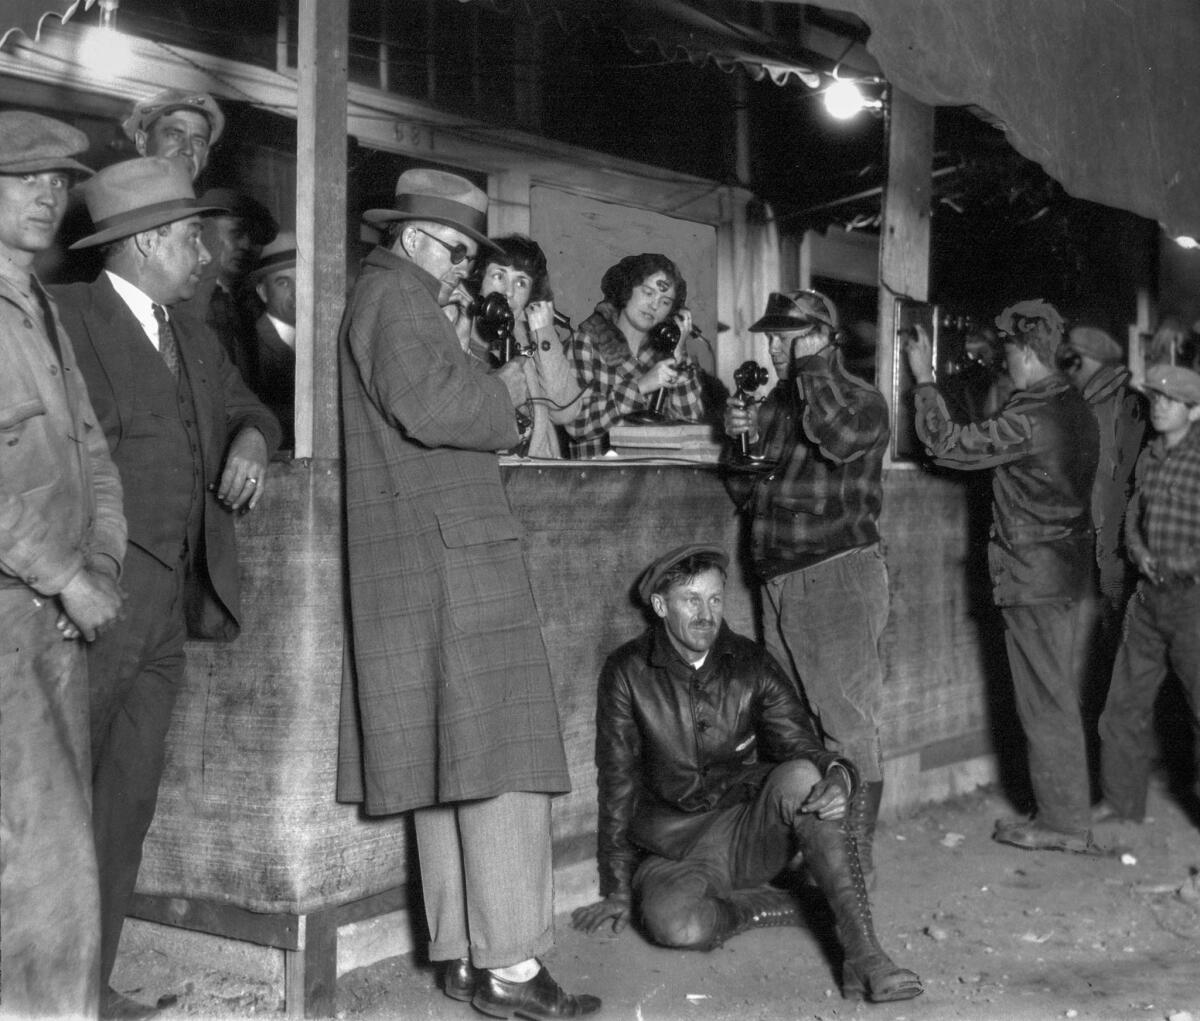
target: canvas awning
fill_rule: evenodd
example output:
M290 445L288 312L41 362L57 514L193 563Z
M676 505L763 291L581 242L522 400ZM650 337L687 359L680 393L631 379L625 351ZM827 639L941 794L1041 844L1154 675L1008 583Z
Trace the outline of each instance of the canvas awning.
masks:
M1001 122L1014 149L1043 166L1073 196L1132 211L1162 224L1169 234L1200 238L1200 12L1198 0L1138 0L1120 5L1109 0L1002 0L948 3L943 0L829 0L827 6L857 14L872 28L867 46L892 84L930 105L977 105Z
M4 46L12 34L21 33L37 41L47 18L60 24L80 12L90 8L96 0L46 0L5 0L4 9L0 19L0 47Z
M818 7L855 14L871 28L866 49L892 84L929 105L974 106L1002 125L1014 149L1042 166L1074 196L1138 213L1163 225L1169 234L1200 238L1200 22L1200 0L1134 0L1123 5L1104 0L824 0ZM741 65L757 78L767 74L779 82L792 76L770 70L787 51L786 44L719 15L728 5L698 0L492 0L563 18L601 18L616 22L636 49L654 42L665 55L682 50L693 63L709 58L724 68ZM788 60L803 69L804 56L791 53ZM802 0L750 0L759 3L798 3Z
M827 0L820 6L855 14L872 29L866 49L893 85L931 105L977 106L1003 125L1014 148L1043 167L1073 195L1137 213L1158 222L1171 234L1200 237L1200 79L1195 59L1200 50L1200 1L1188 0L1134 0L1125 4L1094 0ZM804 54L789 49L786 43L723 15L724 5L703 0L583 0L481 0L519 8L537 17L612 19L619 10L620 29L636 49L654 45L666 56L682 55L692 62L712 61L726 70L741 66L756 78L768 77L778 82L814 74ZM0 46L14 29L35 38L48 15L64 20L98 0L8 0L0 27ZM800 0L750 0L754 2L796 3Z

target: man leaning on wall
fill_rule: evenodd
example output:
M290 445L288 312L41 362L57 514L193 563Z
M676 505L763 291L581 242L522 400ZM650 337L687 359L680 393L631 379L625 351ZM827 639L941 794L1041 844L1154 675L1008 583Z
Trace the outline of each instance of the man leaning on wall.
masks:
M92 173L73 158L89 148L86 134L33 112L0 112L0 407L0 709L0 782L3 816L0 826L0 1015L7 1017L96 1017L99 985L99 903L91 818L91 787L86 669L82 641L91 641L116 618L123 600L116 584L127 542L120 481L55 307L32 271L34 255L50 247L64 215L71 178Z

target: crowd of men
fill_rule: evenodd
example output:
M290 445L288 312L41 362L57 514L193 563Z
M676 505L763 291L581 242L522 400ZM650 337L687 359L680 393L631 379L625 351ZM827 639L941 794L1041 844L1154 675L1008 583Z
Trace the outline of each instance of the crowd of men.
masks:
M257 202L227 189L194 190L226 121L212 97L169 90L138 104L124 126L140 155L92 173L76 159L89 147L81 131L33 112L0 112L0 339L11 367L0 390L0 572L4 805L0 1009L9 1015L140 1016L150 1012L109 987L162 773L173 704L184 681L186 638L236 638L240 611L233 515L259 507L292 396L278 381L295 340L294 241ZM732 632L722 618L729 551L701 541L667 551L644 570L637 587L650 626L607 658L596 695L600 900L574 912L573 924L588 932L635 921L652 941L706 951L753 926L801 924L797 870L828 904L841 950L842 994L878 1002L915 998L924 985L879 946L870 911L873 838L883 792L883 635L891 596L879 527L889 412L880 391L845 369L837 306L817 290L773 293L751 332L765 335L779 382L763 401L729 400L721 425L754 468L729 474L731 497L750 523L750 569L761 586L763 644ZM413 813L430 949L446 995L494 1017L571 1018L598 1012L598 996L564 991L540 961L554 942L550 802L571 787L548 659L517 522L505 497L496 454L518 445L532 383L521 359L489 366L456 327L472 263L526 275L487 233L487 195L462 176L417 168L400 175L392 206L364 216L382 235L356 278L339 333L351 658L342 693L337 799L361 803L369 816ZM1099 328L1066 325L1047 302L1026 300L996 316L1012 393L988 419L959 422L934 384L930 339L919 329L908 347L919 436L940 465L993 472L991 568L1038 810L997 824L995 839L1026 849L1102 853L1095 826L1144 815L1152 700L1171 667L1200 713L1200 374L1169 364L1146 371L1154 440L1142 451L1146 407L1119 366L1121 348ZM682 360L631 362L627 342L680 315L686 288L670 259L630 256L605 276L610 309L593 324L598 370L631 409L657 389L678 389L680 408L702 399ZM99 250L103 267L93 281L44 289L33 261L54 244L72 182L79 182L93 229L70 247ZM1101 802L1091 804L1082 695L1097 669L1113 677L1102 721ZM550 302L539 300L528 331L555 355ZM250 290L263 302L256 323L238 302ZM1119 613L1126 621L1119 649L1104 644ZM279 390L262 394L263 365Z

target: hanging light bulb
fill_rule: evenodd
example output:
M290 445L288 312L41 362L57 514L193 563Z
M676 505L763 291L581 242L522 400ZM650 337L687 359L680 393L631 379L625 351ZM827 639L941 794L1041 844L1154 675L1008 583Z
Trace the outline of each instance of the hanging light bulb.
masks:
M100 12L99 29L90 30L81 45L80 58L85 65L95 72L107 78L115 79L124 75L132 62L132 47L129 37L117 30L117 13L120 0L99 0L98 7Z
M861 91L854 82L843 79L837 79L824 91L823 100L827 112L836 119L843 120L850 119L859 113L864 107L864 101Z
M1182 235L1174 238L1175 243L1185 250L1192 250L1200 248L1200 241L1190 236Z
M875 112L882 111L884 103L883 98L871 98L864 96L859 82L849 79L835 77L833 81L822 93L826 110L834 119L849 120L865 109ZM879 84L880 79L864 79L869 84Z

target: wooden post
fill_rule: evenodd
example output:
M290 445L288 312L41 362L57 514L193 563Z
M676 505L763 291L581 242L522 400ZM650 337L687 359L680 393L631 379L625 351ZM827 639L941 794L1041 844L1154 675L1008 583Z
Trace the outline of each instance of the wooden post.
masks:
M296 213L298 254L297 271L296 458L335 459L338 453L337 337L346 290L347 198L346 178L348 17L348 0L299 0L297 128L297 190Z
M895 297L901 296L923 301L929 297L930 208L934 130L934 110L892 86L890 93L887 138L888 156L880 250L877 373L878 386L888 401L894 427L909 409L897 409L896 402L904 398L896 386L901 356L895 345Z

